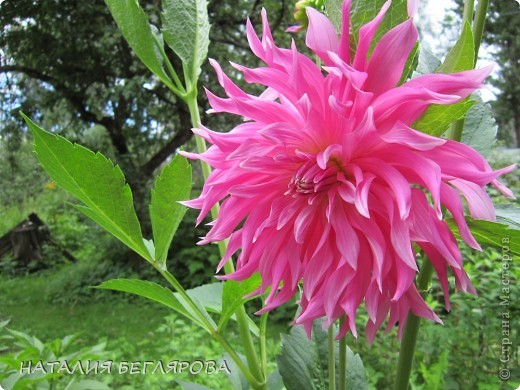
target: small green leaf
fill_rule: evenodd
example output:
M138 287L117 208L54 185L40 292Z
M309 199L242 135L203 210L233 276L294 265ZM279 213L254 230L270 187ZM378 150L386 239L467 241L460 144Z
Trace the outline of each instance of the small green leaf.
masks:
M398 84L399 85L400 85L407 81L411 76L415 68L417 67L418 63L418 58L419 44L420 43L416 42L405 64L405 66L400 80Z
M462 32L454 47L450 50L441 66L436 71L436 73L453 73L466 70L473 69L475 55L473 35L470 24L466 21Z
M457 120L462 119L476 102L468 100L463 101L449 105L440 105L434 104L430 105L423 115L412 125L412 128L431 135L439 137L447 130L451 123Z
M504 223L486 221L484 220L475 220L468 217L467 219L468 227L475 238L481 245L489 245L501 250L505 247L507 247L510 254L520 255L520 232L518 222L516 222L506 218L497 218ZM448 219L447 222L454 235L457 239L461 239L461 237L456 224L452 219Z
M290 335L282 335L282 354L277 356L278 369L283 379L286 389L313 390L324 389L328 388L328 336L326 331L322 330L321 325L318 320L314 322L312 340L309 340L302 326L295 326L291 328ZM347 381L349 388L359 390L369 390L364 367L359 355L355 354L347 346ZM337 350L335 354L337 367L339 361ZM338 376L338 371L336 368L336 376Z
M484 103L479 95L476 94L472 96L476 101L475 105L470 109L466 117L462 134L462 142L469 145L486 157L489 155L496 140L497 129L497 125L493 116L492 109L489 103Z
M171 85L171 81L164 70L162 57L156 46L153 32L146 15L140 6L137 0L105 0L106 3L117 25L123 36L130 46L146 67L156 75L161 81L167 85Z
M261 283L261 278L259 274L254 274L249 279L239 282L231 280L227 280L224 284L222 296L222 311L218 326L219 331L224 331L225 328L229 320L239 307L249 300L254 298L244 299L243 297L257 289Z
M34 136L34 145L37 156L42 166L49 175L57 184L86 205L75 205L75 207L108 231L130 248L149 261L153 261L143 241L141 228L134 209L132 194L120 168L99 153L95 154L91 151L79 145L71 143L63 137L52 134L42 129L22 113L23 117Z
M156 180L151 199L150 212L154 238L155 250L155 260L165 266L169 247L176 231L186 211L186 207L180 204L179 201L188 199L191 189L191 166L184 157L177 155L163 170Z
M202 327L206 328L192 312L193 311L187 309L187 303L177 294L175 294L169 289L153 282L135 279L114 279L104 282L94 288L107 289L125 292L141 296L162 304L172 309L188 318Z
M163 11L161 15L164 39L167 44L183 62L191 72L189 76L194 84L200 72L201 67L207 56L209 44L209 34L210 26L207 11L207 0L163 0Z

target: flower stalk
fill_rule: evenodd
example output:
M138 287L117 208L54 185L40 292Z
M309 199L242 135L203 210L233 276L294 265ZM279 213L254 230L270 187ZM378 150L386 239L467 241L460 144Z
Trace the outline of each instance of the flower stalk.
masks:
M328 330L328 367L329 381L329 385L328 390L336 390L335 359L335 344L334 325L332 324Z
M411 313L408 316L402 339L397 370L397 376L395 384L395 390L405 390L408 388L410 375L412 370L413 360L421 318ZM473 69L475 66L478 58L478 54L483 33L489 0L479 0L473 24L474 49L474 58ZM432 263L425 257L417 281L417 287L423 299L427 296L434 270ZM447 133L447 138L460 142L462 138L462 134L464 126L464 118L453 123ZM462 25L464 26L466 22L471 23L473 18L474 0L465 0L464 7Z
M255 388L261 389L266 388L266 381L259 362L252 337L249 327L247 314L243 305L235 312L239 333L249 367L257 385ZM196 82L192 88L185 100L188 106L193 127L199 127L201 123L199 109L197 99ZM196 145L198 153L204 153L207 149L206 141L199 137L196 137ZM202 169L204 180L207 180L211 172L211 167L203 161L201 162ZM219 254L224 257L227 247L227 240L218 242ZM226 274L234 273L235 269L231 261L228 261L223 267ZM212 216L215 220L219 212L219 206L217 203L211 210Z
M395 384L395 390L407 390L412 367L414 354L421 318L410 313L407 318L400 349L397 371L397 376ZM417 287L422 297L425 298L428 293L434 269L430 261L429 261L425 255L420 272L417 279Z
M347 376L347 350L346 335L339 340L339 368L338 366L339 373L339 377L338 390L346 390ZM346 319L345 315L340 318L339 323L339 328L341 332L341 328L342 329Z

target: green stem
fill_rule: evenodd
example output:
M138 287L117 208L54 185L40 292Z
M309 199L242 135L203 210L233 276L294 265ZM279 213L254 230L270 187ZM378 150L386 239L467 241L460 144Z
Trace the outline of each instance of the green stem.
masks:
M408 390L409 380L412 368L414 354L421 318L410 313L407 318L400 349L397 372L397 376L395 384L395 390ZM433 273L434 269L430 261L425 256L417 281L417 287L423 298L425 298L428 293L429 286Z
M482 38L489 1L490 0L479 0L473 24L474 50L474 60L473 69L475 66L478 58L478 54ZM463 118L453 123L447 133L447 138L461 142L465 119ZM466 0L464 5L463 22L463 27L467 21L471 24L471 21L473 16L474 0Z
M334 325L332 324L328 330L328 356L329 386L329 390L335 390L336 386L335 387L336 382L335 367L335 344Z
M339 379L338 390L346 390L347 376L347 346L346 339L347 335L339 340ZM346 319L344 314L339 321L339 325L340 331L343 327Z
M233 348L227 341L209 321L199 308L193 301L175 277L167 271L163 270L157 265L156 268L167 281L168 281L187 303L193 311L199 318L199 319L204 325L206 329L223 347L237 365L254 388L259 389L263 389L263 383L257 380Z
M267 333L267 324L268 312L262 314L260 320L260 327L259 325L260 333L260 346L261 364L264 377L266 379L268 375L267 364L267 350L266 345L267 345L266 341Z
M164 47L159 41L156 35L152 33L157 49L158 49L169 72L175 84L175 87L169 80L165 81L162 77L161 79L175 94L184 99L186 92L183 85L173 67L164 49Z
M462 27L464 27L466 21L467 21L471 24L473 17L474 4L474 0L466 0L464 4L463 17Z
M259 388L266 388L266 382L256 352L251 333L249 328L248 317L244 307L242 304L235 313L241 342L244 348L244 352L251 372L258 383L262 384ZM188 93L186 101L188 105L191 117L192 125L197 128L201 123L197 100L196 86L196 82L193 82L193 89ZM205 141L199 137L196 137L196 142L198 153L204 153L207 149ZM201 161L203 174L205 181L211 173L211 167L206 163ZM218 243L220 255L224 257L227 247L227 241L222 241ZM230 274L235 270L231 260L224 265L224 270L226 274ZM211 211L212 217L215 219L218 215L220 205L216 204Z
M480 46L482 39L485 22L487 14L487 10L489 5L489 0L479 0L478 3L474 21L473 26L473 30L475 50L475 65L477 60Z

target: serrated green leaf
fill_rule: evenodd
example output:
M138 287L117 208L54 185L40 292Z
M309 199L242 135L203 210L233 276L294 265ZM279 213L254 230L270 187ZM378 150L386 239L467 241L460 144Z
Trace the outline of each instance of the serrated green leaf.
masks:
M117 25L123 36L135 53L147 68L155 74L161 81L167 85L171 85L171 81L164 70L162 57L156 46L153 32L146 15L140 6L137 0L105 0L106 3Z
M324 0L325 13L328 18L332 23L338 33L341 32L342 18L342 8L343 0Z
M34 147L41 165L49 175L57 184L83 203L85 206L78 205L74 206L84 213L129 247L146 259L152 261L151 257L143 242L140 225L134 209L132 194L120 168L99 153L95 154L91 151L79 145L71 143L63 137L47 132L34 123L26 115L22 115L34 136Z
M178 202L188 199L191 189L191 166L184 157L177 155L163 170L156 179L154 188L152 192L150 211L155 247L155 260L161 264L165 265L170 245L176 231L187 209Z
M218 325L219 332L224 330L229 320L239 307L252 298L246 299L242 298L260 287L261 282L261 278L259 274L254 274L248 279L241 282L230 280L228 280L224 283L222 295L222 310Z
M454 47L450 50L442 64L437 68L436 73L453 73L465 70L473 69L474 65L475 52L473 35L470 24L466 21L462 32Z
M488 157L496 140L496 136L498 127L493 116L492 109L489 103L484 103L479 95L475 94L473 97L476 101L475 105L470 109L466 117L462 134L462 142L472 147L486 157Z
M106 281L95 287L96 288L113 290L125 292L141 296L162 304L176 311L204 328L206 328L192 312L193 311L187 309L187 304L180 296L169 289L153 282L135 279L111 279L113 280Z
M207 11L207 0L162 0L163 10L161 17L163 26L162 30L165 42L171 48L187 67L192 72L189 76L194 84L200 72L201 67L207 56L209 44L209 34L210 26Z
M520 255L520 230L511 227L518 223L505 218L500 219L501 222L493 222L482 220L475 220L468 217L467 219L468 227L475 238L481 245L489 245L501 250L506 246L511 254ZM461 239L461 237L456 224L452 219L448 219L447 222L454 235L457 239Z
M290 334L282 336L282 354L277 356L278 369L283 379L284 384L287 389L312 390L328 389L328 335L321 327L318 320L314 322L312 340L308 339L303 327L299 326L292 327ZM363 390L368 390L368 384L363 364L359 356L347 348L347 368L346 372L349 388ZM335 354L337 367L339 361L337 350ZM336 379L338 379L338 370L336 370Z
M354 50L358 45L359 38L358 33L360 28L365 24L374 19L377 14L381 9L386 0L353 0L351 8L351 45ZM407 4L407 0L394 0L389 8L385 17L378 29L371 45L371 51L375 46L384 34L394 27L408 19Z
M426 111L412 126L412 128L431 135L439 137L443 134L454 121L464 118L467 113L473 106L475 102L470 100L465 100L455 104L447 105L440 105L434 104L430 105Z

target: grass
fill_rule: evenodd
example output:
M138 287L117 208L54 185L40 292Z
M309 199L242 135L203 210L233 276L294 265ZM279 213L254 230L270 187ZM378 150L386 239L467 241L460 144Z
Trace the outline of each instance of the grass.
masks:
M46 340L80 332L87 343L94 343L101 338L113 339L124 337L130 342L136 342L146 336L148 332L155 329L170 312L158 304L149 303L142 299L138 299L130 302L121 294L106 292L111 300L100 301L64 306L50 304L42 298L47 284L52 275L49 271L41 274L9 279L0 276L0 320L10 319L9 327L18 330L34 335L39 338Z

